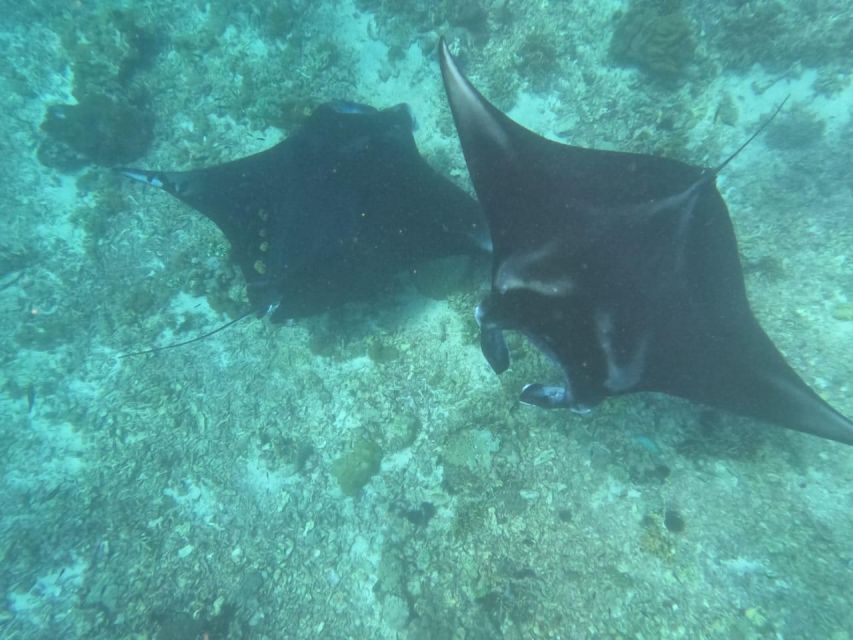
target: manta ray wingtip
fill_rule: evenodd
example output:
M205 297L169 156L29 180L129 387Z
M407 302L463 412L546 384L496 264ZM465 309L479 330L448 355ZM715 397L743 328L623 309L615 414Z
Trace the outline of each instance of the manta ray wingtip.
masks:
M853 445L853 422L829 405L823 399L817 399L817 406L811 406L811 417L808 428L798 430L849 445Z

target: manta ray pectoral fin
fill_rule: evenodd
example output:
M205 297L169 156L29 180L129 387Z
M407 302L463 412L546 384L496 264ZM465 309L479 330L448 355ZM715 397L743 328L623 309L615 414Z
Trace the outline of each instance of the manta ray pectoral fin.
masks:
M509 368L510 362L509 352L501 328L488 320L483 305L478 305L475 310L475 318L480 328L480 344L482 353L495 373L500 374L504 372Z
M520 395L519 399L522 403L549 409L554 408L568 408L567 393L565 387L553 386L547 386L536 383L525 385Z
M575 401L566 387L544 385L536 383L524 385L518 400L523 403L547 409L564 408L580 415L589 415L597 402L590 404Z
M582 403L577 403L573 402L568 391L565 387L544 385L536 383L525 385L520 395L519 399L522 403L547 409L562 408L567 408L573 412L578 414L585 415L592 411L592 406Z
M488 363L496 374L500 374L506 371L509 367L510 361L508 349L501 329L497 327L481 327L480 336L480 344L482 352Z

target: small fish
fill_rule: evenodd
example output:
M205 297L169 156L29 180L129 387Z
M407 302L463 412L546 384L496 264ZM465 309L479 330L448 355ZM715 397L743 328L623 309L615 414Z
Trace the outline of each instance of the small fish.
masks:
M372 114L379 113L377 109L371 106L346 100L334 100L328 103L329 105L335 112L343 114L360 115Z
M0 286L0 292L11 287L21 280L23 276L23 272L19 272L17 275L7 282L1 285Z
M653 439L645 435L637 435L632 438L633 442L655 456L660 455L661 451L659 447Z
M35 386L31 383L30 383L27 388L28 415L32 414L34 408L36 396Z

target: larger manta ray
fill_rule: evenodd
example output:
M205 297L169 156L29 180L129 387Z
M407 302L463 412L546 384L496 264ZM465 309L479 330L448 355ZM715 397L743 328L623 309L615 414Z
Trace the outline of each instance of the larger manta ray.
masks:
M558 364L566 377L564 386L526 385L520 399L530 404L585 412L608 396L646 391L660 392L853 445L853 424L819 397L794 372L754 318L747 301L735 236L725 203L714 185L717 171L655 156L587 149L549 141L515 123L486 100L460 72L444 41L440 42L440 60L445 87L473 184L487 219L494 247L490 293L477 309L483 354L497 374L509 368L509 355L501 330L519 330Z

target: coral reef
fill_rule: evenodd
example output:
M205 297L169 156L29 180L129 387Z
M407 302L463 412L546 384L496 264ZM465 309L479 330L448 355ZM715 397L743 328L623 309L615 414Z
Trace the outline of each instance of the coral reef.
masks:
M516 69L523 74L527 82L536 90L545 90L554 82L554 74L558 72L560 64L560 50L557 44L555 33L534 31L527 34L518 45L516 52Z
M41 127L48 137L39 147L38 158L44 165L63 171L74 171L88 162L109 166L129 162L143 155L152 143L155 117L147 107L147 90L136 81L138 73L153 63L166 44L163 31L155 29L139 10L108 9L93 10L86 20L62 21L59 33L74 80L73 93L77 104L56 104L49 107Z
M680 3L669 0L632 0L627 12L617 16L615 26L610 45L610 53L614 60L623 64L635 65L654 76L668 80L676 79L693 58L695 50L695 38L692 24L681 8Z
M748 2L718 3L707 6L714 11L712 20L718 25L709 34L710 44L723 64L730 69L746 70L756 63L775 73L786 73L796 64L818 67L830 66L839 72L848 72L853 58L853 20L840 18L849 12L849 4L844 0L820 0L812 2L784 2L780 0L753 0Z
M68 170L80 166L86 161L106 166L114 166L132 161L142 156L149 148L153 139L154 118L151 114L128 103L100 95L87 94L79 103L68 105L56 105L49 108L41 129L51 138L51 142L45 142L39 147L38 158L44 165L63 170ZM62 145L71 152L63 153L56 151L55 142Z
M774 149L787 150L801 149L815 145L822 139L827 124L813 111L801 103L794 103L771 124L765 135L766 144Z
M848 0L594 3L479 0L475 3L370 0L336 3L299 0L196 2L151 1L144 3L12 3L4 14L3 126L0 292L4 309L4 472L2 632L11 637L470 638L848 637L851 512L838 497L838 479L849 475L849 453L836 446L665 398L639 394L613 400L585 417L518 405L518 391L529 381L558 382L563 374L514 332L507 335L514 366L497 378L483 360L473 311L488 281L487 265L431 264L370 304L281 326L252 318L190 347L118 360L123 351L193 336L222 322L215 311L234 313L246 293L219 230L152 190L127 187L82 152L110 161L126 151L90 150L82 133L117 106L150 115L156 139L145 165L190 169L269 147L324 99L348 98L378 105L410 100L419 120L417 143L432 166L465 185L467 174L435 60L436 38L444 34L488 95L533 127L572 144L656 153L712 166L745 139L784 91L794 96L768 139L760 137L719 178L742 248L750 299L764 325L821 393L850 414L851 362L843 357L853 319L850 264L853 126L848 121L852 42ZM696 45L678 71L625 58L640 74L615 67L608 36L631 12L683 17ZM117 113L112 135L123 137L131 121ZM43 142L38 157L74 176L48 171L31 152ZM638 33L636 52L655 40Z

